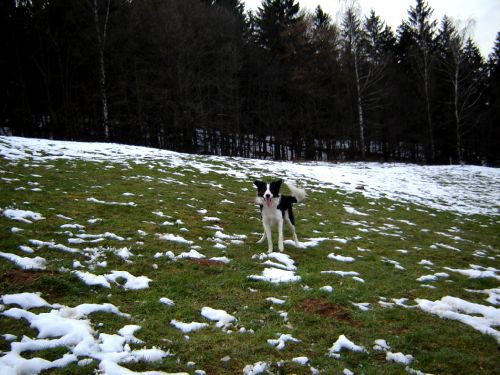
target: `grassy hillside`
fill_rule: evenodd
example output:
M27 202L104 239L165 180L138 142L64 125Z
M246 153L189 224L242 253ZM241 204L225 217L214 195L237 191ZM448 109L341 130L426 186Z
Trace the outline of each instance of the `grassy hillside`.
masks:
M142 327L134 334L143 344L130 343L130 348L157 347L170 354L158 362L121 363L130 370L222 374L242 373L245 366L265 361L271 373L308 374L316 370L326 374L341 374L346 368L357 374L400 374L407 365L386 361L387 353L373 349L375 339L385 339L393 352L413 355L409 368L435 374L499 373L497 338L456 320L447 320L418 308L418 300L438 301L447 295L490 308L498 320L498 310L486 301L488 294L473 292L496 289L488 293L498 299L498 216L463 215L385 199L368 199L359 193L323 188L315 181L299 181L308 191L308 200L296 208L298 238L302 242L317 240L316 246L301 248L285 244L285 252L294 262L300 282L276 284L248 278L263 272L267 246L255 244L262 232L251 180L192 167L189 162L173 165L159 158L120 160L86 160L37 157L12 161L0 157L0 209L30 210L45 218L27 223L0 215L0 252L31 258L38 256L47 260L44 270L25 270L5 258L0 258L0 295L37 291L49 303L74 307L84 303L112 304L131 317L101 312L88 315L96 334L114 334L130 323ZM117 270L151 279L148 289L126 289L122 277L108 287L85 284L74 271L105 275ZM38 332L24 320L0 315L0 334L14 334L19 342L24 335L36 339ZM222 329L200 314L203 306L224 310L237 320ZM94 360L47 371L56 374L92 374L100 362ZM364 352L341 351L338 359L327 354L340 335L365 348ZM21 353L24 358L59 359L71 349L61 347ZM171 321L208 323L206 328L183 334ZM300 342L286 342L282 351L267 342L287 333ZM270 172L256 165L252 171L247 163L244 173L270 179ZM171 259L194 248L206 257ZM213 171L222 161L195 157L187 160L209 163ZM471 270L473 264L482 277L472 278L458 270ZM163 239L168 233L192 242L188 244ZM0 351L10 352L11 342L0 337ZM421 276L446 273L434 281L417 281ZM34 314L50 312L50 307L30 308ZM358 273L344 276L322 271L346 271ZM291 359L304 356L309 359L305 366ZM354 258L349 262L336 260L332 254ZM170 298L174 305L161 303L159 298ZM58 249L56 244L63 244L75 252ZM476 312L456 311L481 318ZM284 304L273 303L268 297L280 299ZM3 312L15 306L3 303Z

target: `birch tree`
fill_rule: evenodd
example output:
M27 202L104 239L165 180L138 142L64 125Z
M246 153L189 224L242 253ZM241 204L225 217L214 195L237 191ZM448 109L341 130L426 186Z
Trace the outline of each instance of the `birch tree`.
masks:
M345 45L346 53L350 55L353 61L354 76L356 91L356 100L358 120L360 149L362 158L365 159L366 154L364 106L362 94L361 75L361 59L363 34L362 25L360 17L360 10L356 2L352 2L348 5L343 18L342 26L345 40Z
M109 140L110 135L109 124L108 99L107 97L106 84L105 50L110 8L110 0L103 0L104 2L105 10L103 19L101 20L99 5L97 0L93 0L92 7L94 15L94 21L95 25L99 56L99 81L100 95L102 118L102 128L104 132L104 137L106 141Z
M452 93L452 110L456 143L455 143L457 162L463 164L463 147L462 140L464 135L472 129L477 123L473 116L482 96L481 83L480 77L483 75L477 70L482 69L482 61L479 52L469 37L467 37L471 26L471 21L463 25L456 21L455 22L445 16L443 20L440 34L441 44L444 48L443 65L447 79L451 87Z

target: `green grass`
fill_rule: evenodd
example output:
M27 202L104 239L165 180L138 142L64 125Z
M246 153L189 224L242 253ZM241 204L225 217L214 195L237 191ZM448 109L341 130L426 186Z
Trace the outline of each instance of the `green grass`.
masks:
M10 162L0 159L0 177L19 181L1 180L0 207L28 209L42 214L46 219L28 225L0 217L1 251L31 257L19 250L19 245L29 245L30 239L54 242L81 249L96 246L115 248L129 247L134 255L129 264L108 250L99 260L108 264L89 272L102 274L115 270L125 270L137 276L144 275L152 280L148 289L135 291L113 285L111 289L86 286L70 272L75 259L87 266L85 256L46 248L38 249L35 254L48 260L47 271L21 271L8 261L0 257L0 294L39 291L48 302L74 306L83 303L112 303L131 316L131 320L106 313L93 313L89 318L100 333L115 333L126 324L138 324L143 328L135 334L146 343L132 347L159 347L174 353L162 362L129 364L125 366L136 371L156 370L169 372L204 370L209 374L239 374L245 366L262 360L272 363L271 372L283 374L309 374L311 369L289 362L293 357L308 356L311 365L326 374L337 374L348 368L358 374L401 374L405 366L386 362L385 355L372 350L374 339L386 339L393 351L414 355L413 368L436 374L499 374L498 347L495 339L458 322L445 320L418 310L399 307L384 308L378 303L381 298L408 298L411 306L416 298L436 300L448 295L487 306L486 295L469 293L464 289L486 289L499 287L494 279L473 280L453 272L444 271L442 267L467 268L472 264L498 268L497 250L500 227L496 218L485 216L462 216L384 199L370 200L359 194L346 194L331 190L310 192L306 203L297 207L298 238L323 237L348 239L347 243L325 241L307 250L286 246L285 252L293 258L302 279L300 283L274 285L247 279L250 274L259 274L264 267L252 256L266 251L266 245L255 244L261 229L258 211L253 203L252 183L213 173L203 174L188 168L168 168L155 162L129 165L68 160ZM227 334L214 326L189 334L189 338L169 324L171 320L209 322L199 314L203 306L226 310L238 319L235 332ZM164 257L155 259L154 253L172 251L176 254L190 250L187 246L159 240L155 234L171 233L183 236L201 246L200 252L209 257L225 255L232 260L228 265L213 265L187 260L171 261ZM207 240L214 234L196 210L207 209L207 216L217 216L226 233L248 234L244 245L230 245L224 253ZM72 218L74 223L85 225L85 232L92 234L111 232L124 237L124 241L106 240L96 244L74 245L68 243L68 230L76 234L79 230L59 228L70 221L59 218L58 214ZM341 334L368 349L369 353L342 352L340 359L329 358L325 354ZM24 322L0 316L0 332L36 337L36 333ZM287 344L284 350L278 351L266 342L281 333L289 333L302 342ZM97 362L82 367L75 364L49 372L56 374L93 374ZM423 288L416 278L438 272L449 272L449 278L432 283L436 289ZM326 270L357 271L366 282L319 273ZM327 315L303 308L312 301L320 301L338 312ZM40 356L51 360L59 358L66 352L59 348L48 351L23 354L26 358ZM113 206L88 202L89 197L104 201L135 202L137 207ZM341 263L326 258L331 252L357 258L354 263ZM462 242L443 236L452 227L458 228ZM370 216L355 216L344 211L344 203ZM271 305L266 297L287 297L283 306ZM459 248L462 252L430 247L437 242ZM372 309L363 313L352 302L369 302ZM174 300L176 306L168 307L158 302L162 296ZM423 259L433 261L432 272L417 263ZM404 271L382 261L383 257L399 262ZM184 223L171 226L159 225L165 220L174 221L179 219ZM491 259L472 256L475 250L483 250ZM32 192L30 182L38 182L42 192ZM0 350L9 351L9 344L0 338ZM335 289L331 294L318 289L329 284ZM288 324L279 315L279 311L288 311ZM158 210L172 218L162 218L151 213ZM237 333L241 326L255 333ZM11 233L11 227L23 228L23 232ZM223 199L230 199L235 204L220 204ZM93 224L87 223L90 218L103 219ZM165 182L165 177L184 183ZM408 220L416 225L411 225L397 220ZM137 230L148 232L143 238ZM224 185L224 190L210 185ZM237 195L223 195L228 190ZM406 255L395 250L408 250Z

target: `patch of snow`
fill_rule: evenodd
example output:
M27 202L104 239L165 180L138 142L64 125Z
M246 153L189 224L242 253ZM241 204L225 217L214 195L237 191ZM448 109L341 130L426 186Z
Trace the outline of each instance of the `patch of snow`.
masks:
M78 249L65 246L66 245L58 244L54 243L56 242L50 241L43 241L31 239L28 241L33 245L38 247L36 248L48 247L48 248L62 251L70 253L78 253L79 251Z
M333 291L333 287L329 285L325 285L327 286L320 287L319 290L322 291L329 293L332 293Z
M356 345L345 336L344 335L340 335L336 342L335 342L329 350L327 355L330 357L336 358L340 358L340 354L339 353L344 349L356 352L366 352L366 349L364 347Z
M297 343L301 341L288 334L282 334L277 338L279 339L268 339L267 341L270 345L275 346L276 350L281 350L285 348L286 341L287 342L292 342Z
M184 252L180 254L176 257L178 259L189 258L198 259L202 259L206 256L200 253L197 250L193 249L192 249L188 252Z
M202 221L205 222L219 222L220 220L220 218L214 217L210 217L206 216L204 217L203 217Z
M434 266L434 263L431 261L424 259L423 259L418 263L419 265Z
M387 351L391 350L391 348L386 341L387 340L382 339L378 339L374 341L374 344L373 349L377 351L383 351L387 352Z
M500 327L500 310L494 307L477 304L466 301L456 297L446 296L440 300L434 301L423 299L415 299L419 308L424 311L431 314L436 315L444 319L456 320L468 325L482 333L492 336L500 343L500 332L492 327Z
M358 308L363 311L367 311L370 310L371 303L352 303L352 305L356 306Z
M25 293L14 294L4 295L0 297L0 301L5 304L15 304L26 310L28 309L40 307L52 307L47 301L40 297L40 293L29 293L25 292Z
M500 288L494 288L490 289L478 290L464 289L468 292L473 293L478 293L487 294L488 296L489 297L485 300L488 302L493 305L499 305L500 303Z
M266 300L274 304L281 305L286 303L286 300L281 299L273 297L269 297L267 298L266 299Z
M430 275L425 275L420 277L416 279L417 281L422 282L436 281L443 278L447 278L450 276L446 273L440 272L441 273L437 273Z
M342 262L353 262L356 260L352 257L347 257L339 255L337 255L333 253L332 253L328 255L328 258L334 260Z
M243 369L243 375L258 375L263 373L267 371L270 367L269 363L263 362L262 361L250 365L246 365Z
M369 216L368 214L364 213L361 212L352 207L345 205L344 204L344 208L347 213L352 214L353 214L361 216Z
M131 316L122 313L113 304L83 304L75 307L70 307L59 305L49 305L55 308L47 313L33 313L24 309L12 308L1 314L6 317L16 319L24 319L29 323L30 327L38 332L36 339L25 337L19 342L11 342L11 352L4 353L0 360L0 368L3 374L37 374L43 370L66 367L70 363L76 362L78 357L83 357L86 364L91 357L101 362L107 362L117 364L123 362L158 361L171 354L155 348L147 349L131 350L127 343L140 343L141 341L134 337L133 333L141 327L133 325L124 326L119 332L121 336L101 333L97 338L95 329L91 324L88 315L97 312L111 313L127 318ZM36 357L27 360L20 355L24 352L30 352L30 356L39 351L60 347L65 348L70 351L61 358L51 361ZM26 300L25 296L11 296L13 301ZM31 301L27 306L35 307L43 301ZM2 299L10 298L2 295Z
M145 276L135 276L126 271L111 271L111 273L103 276L108 280L112 282L119 283L116 281L122 278L126 280L125 284L123 286L124 289L129 290L136 290L149 288L149 282L152 280Z
M479 269L455 269L448 267L444 267L444 269L461 274L473 279L486 278L493 278L497 280L500 280L500 276L495 273L499 271L493 268L487 268L483 270Z
M5 209L2 213L2 215L10 219L20 221L24 223L30 224L33 222L30 220L36 221L40 221L38 220L46 219L39 213L27 210L13 209Z
M135 202L119 202L111 201L111 202L99 200L95 198L92 197L85 199L89 202L107 205L127 206L132 207L138 206L137 205Z
M174 319L175 320L171 320L170 324L184 333L188 333L208 327L208 323L202 323L196 322L186 323L178 321Z
M412 355L408 354L409 355L404 355L404 354L400 352L396 353L393 353L389 351L386 354L386 360L389 362L394 362L406 365L409 365L413 360L414 359Z
M11 261L16 264L19 268L25 269L44 270L47 262L44 258L38 256L33 258L25 257L21 257L17 255L9 253L0 252L0 256Z
M300 365L305 366L309 363L309 358L304 356L300 356L302 357L293 357L291 361Z
M163 297L159 299L160 302L168 306L174 306L175 304L171 299L164 297Z
M223 310L219 310L208 307L203 307L201 311L201 315L209 320L216 321L216 327L221 328L227 329L232 323L236 321L236 318Z
M265 268L262 273L262 275L251 275L247 277L250 279L260 281L264 281L272 283L278 283L299 282L301 279L301 277L296 275L293 271L282 270L275 268Z
M158 234L156 235L160 240L164 240L178 243L182 244L186 244L189 245L193 244L193 241L187 240L184 238L183 237L172 234Z
M111 285L103 275L96 275L88 272L78 271L74 271L74 274L82 281L87 285L92 286L98 286L98 285L102 286L106 288L111 288Z

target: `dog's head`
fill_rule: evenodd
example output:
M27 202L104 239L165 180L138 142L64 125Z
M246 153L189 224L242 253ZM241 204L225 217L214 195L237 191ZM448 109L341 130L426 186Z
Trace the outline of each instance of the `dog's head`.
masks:
M280 188L283 181L281 180L274 181L269 184L261 181L256 180L258 181L254 181L254 185L257 187L257 191L258 203L264 205L268 207L273 207L273 200L277 201L280 195Z

